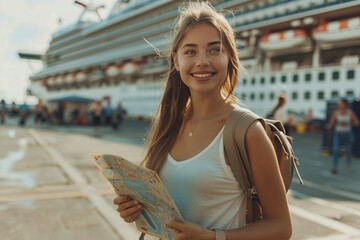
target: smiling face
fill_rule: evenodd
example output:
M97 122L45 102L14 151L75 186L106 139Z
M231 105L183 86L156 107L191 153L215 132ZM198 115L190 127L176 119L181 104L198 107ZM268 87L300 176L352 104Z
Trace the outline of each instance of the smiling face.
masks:
M184 36L176 52L172 53L172 56L176 70L180 72L181 79L189 88L191 93L205 93L210 94L215 92L220 93L223 84L228 74L227 72L229 60L229 57L226 48L222 44L221 38L218 30L214 27L205 23L200 23L200 24L193 26Z

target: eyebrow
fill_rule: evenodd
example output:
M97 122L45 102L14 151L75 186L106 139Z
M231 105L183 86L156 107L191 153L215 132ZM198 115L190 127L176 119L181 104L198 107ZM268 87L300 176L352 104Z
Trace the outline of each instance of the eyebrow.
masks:
M180 48L191 47L196 47L199 45L192 43L188 43L184 45ZM218 45L216 44L221 44L221 42L219 41L215 41L208 43L207 46Z

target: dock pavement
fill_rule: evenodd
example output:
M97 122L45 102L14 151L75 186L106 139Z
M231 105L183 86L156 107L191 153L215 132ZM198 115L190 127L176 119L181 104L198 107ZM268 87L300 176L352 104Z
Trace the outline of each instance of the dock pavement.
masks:
M115 131L107 127L103 127L95 134L93 127L55 126L35 126L30 121L26 127L20 127L14 122L8 121L6 125L0 125L0 240L99 240L137 240L139 235L134 225L125 223L119 216L112 202L115 195L103 178L101 173L89 157L91 153L106 153L120 155L136 163L142 160L144 152L144 144L150 123L127 120L121 128ZM288 195L293 224L293 240L348 240L360 239L360 159L354 159L352 172L345 171L345 160L341 159L338 175L331 174L331 156L321 155L321 133L310 134L294 134L294 145L295 151L301 162L300 170L305 182L305 186L300 186L295 178Z

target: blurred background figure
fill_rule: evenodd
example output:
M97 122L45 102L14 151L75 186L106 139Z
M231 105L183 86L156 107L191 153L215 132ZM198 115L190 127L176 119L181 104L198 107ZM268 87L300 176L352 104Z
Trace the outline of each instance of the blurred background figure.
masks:
M286 104L286 95L283 93L281 93L278 98L278 100L275 106L271 112L269 117L275 120L279 120L283 124L287 135L290 135L290 125L294 117L294 115L290 114L289 116L288 111Z
M92 112L93 118L93 122L95 133L98 133L98 129L101 124L102 110L102 105L100 100L98 100L94 102Z
M43 121L43 109L44 105L42 99L39 99L38 103L35 105L34 112L34 121L35 125L41 125L41 124Z
M12 117L14 117L18 115L18 112L19 110L15 102L13 101L11 105L11 108L10 113Z
M112 120L113 110L111 106L111 102L110 99L106 99L106 104L104 108L103 109L104 114L105 118L105 122L106 126L110 126L112 124Z
M113 116L113 121L112 125L113 129L117 129L121 127L123 119L127 112L126 111L122 106L121 102L120 101L114 111Z
M0 103L0 123L3 124L5 123L6 117L6 103L4 99L2 99Z
M339 150L341 146L345 147L346 153L347 168L346 166L347 171L351 171L352 146L354 139L352 130L352 126L356 126L359 125L359 122L353 111L349 108L349 104L347 99L343 98L338 101L338 108L332 115L330 121L330 126L335 128L333 134L333 143L332 147L333 161L333 167L331 171L335 175L337 172L339 156Z
M21 106L20 104L19 113L19 125L21 126L25 126L27 118L29 113L28 106L25 101Z
M43 104L41 114L41 124L44 125L50 123L52 109L50 109L44 102Z
M314 130L314 119L313 112L312 108L310 108L307 113L305 117L306 127L306 131L309 132L313 132Z

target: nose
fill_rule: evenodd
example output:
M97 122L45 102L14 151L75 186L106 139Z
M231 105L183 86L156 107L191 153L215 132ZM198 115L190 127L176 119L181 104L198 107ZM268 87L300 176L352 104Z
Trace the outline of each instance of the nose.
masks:
M207 52L205 51L201 52L199 52L197 60L197 64L195 64L199 67L204 66L208 66L209 64L209 60L207 54Z

